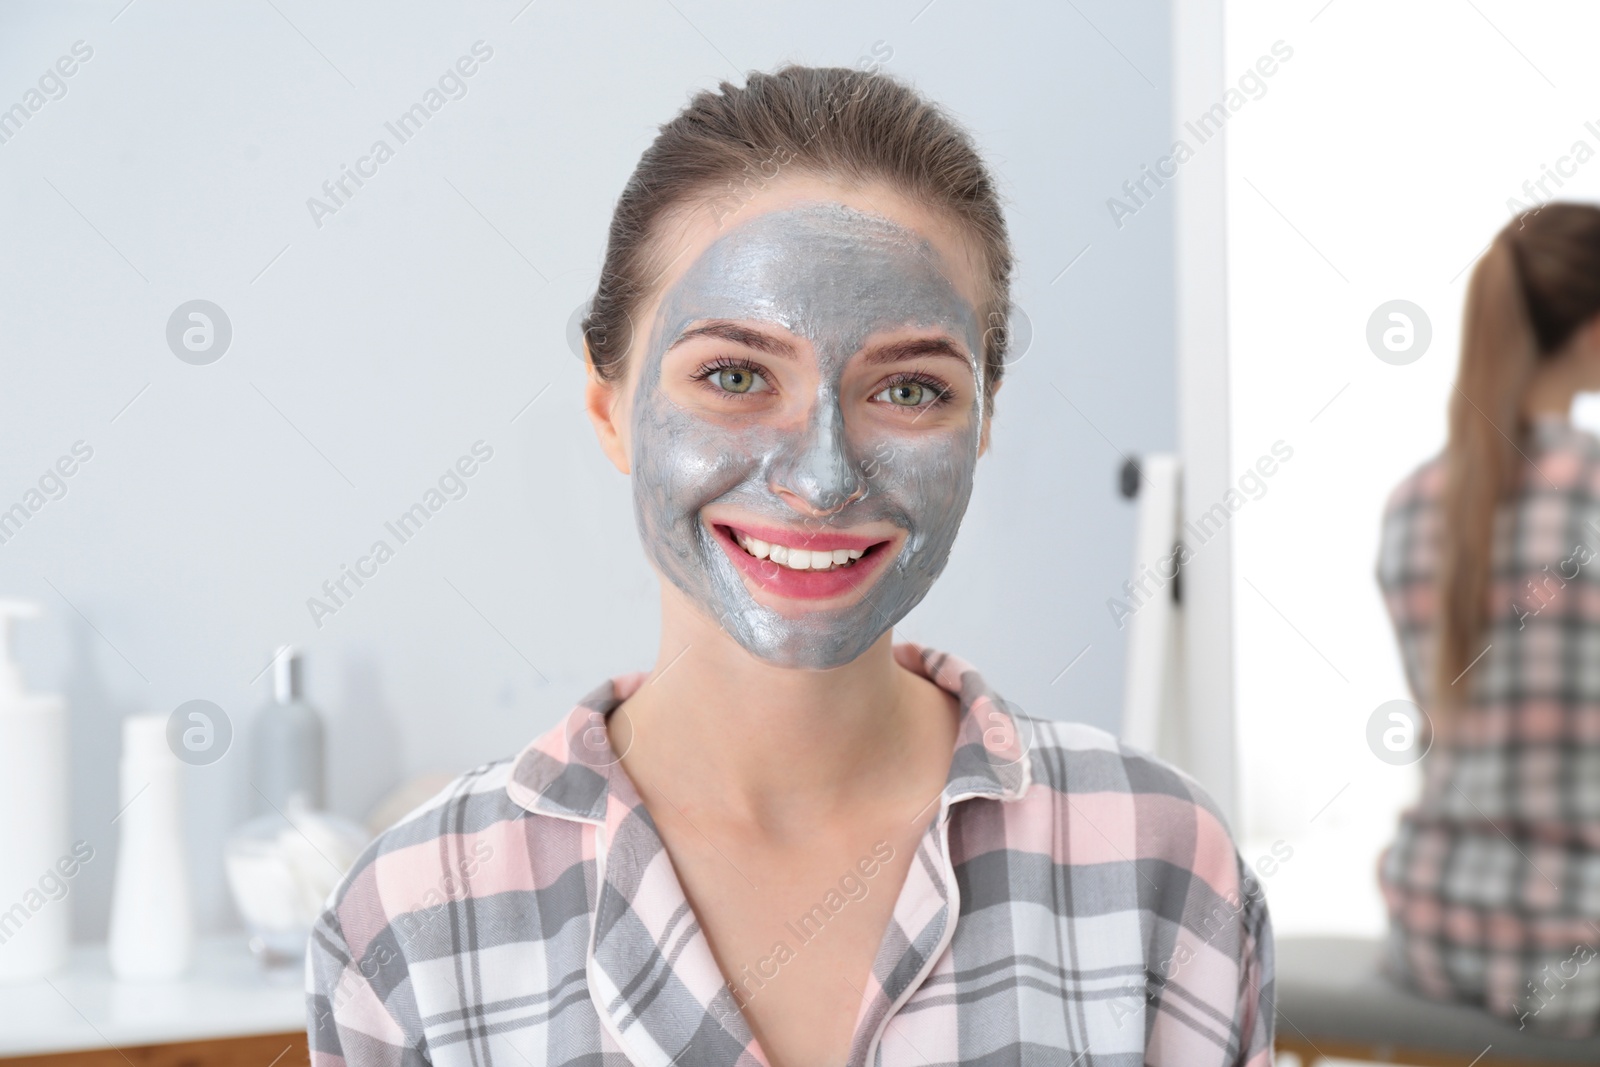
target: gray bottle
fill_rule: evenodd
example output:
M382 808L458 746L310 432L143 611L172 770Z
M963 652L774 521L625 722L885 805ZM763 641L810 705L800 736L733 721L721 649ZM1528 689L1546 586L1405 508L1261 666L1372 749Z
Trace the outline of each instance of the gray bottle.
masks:
M282 646L274 659L274 699L256 714L252 727L252 805L257 814L276 812L285 816L292 806L321 811L325 808L324 729L321 714L303 698L303 662L300 652L292 646Z

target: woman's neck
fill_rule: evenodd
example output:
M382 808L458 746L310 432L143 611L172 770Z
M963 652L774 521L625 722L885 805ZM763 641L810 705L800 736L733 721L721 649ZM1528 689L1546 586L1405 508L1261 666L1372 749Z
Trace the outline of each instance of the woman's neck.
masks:
M1542 419L1568 419L1576 393L1596 389L1596 354L1589 342L1589 333L1580 332L1559 351L1537 361L1524 389L1519 406L1521 415L1530 422Z
M1545 420L1558 420L1568 418L1577 389L1570 383L1555 377L1540 379L1537 374L1524 393L1520 406L1523 417L1530 422Z
M652 677L609 718L610 736L625 768L645 792L656 785L678 805L711 806L724 817L783 832L786 828L801 832L820 818L848 818L853 806L903 791L914 769L942 758L947 766L957 727L955 715L929 714L930 709L948 710L951 702L944 690L900 666L892 656L893 631L887 632L854 662L826 671L779 668L754 657L681 598L675 587L664 581L662 643Z

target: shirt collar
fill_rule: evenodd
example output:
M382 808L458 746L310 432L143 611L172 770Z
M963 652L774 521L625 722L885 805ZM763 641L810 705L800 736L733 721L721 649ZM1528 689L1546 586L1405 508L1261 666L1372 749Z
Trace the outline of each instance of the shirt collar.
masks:
M606 716L644 684L649 673L641 671L614 676L590 692L556 726L529 744L515 760L507 790L511 800L532 813L599 824L606 822L608 805L617 791L630 800L637 795L621 766L605 728ZM943 810L959 801L982 796L1011 802L1025 795L1031 783L1032 721L994 692L974 667L959 657L910 641L893 645L893 654L899 664L936 684L959 699L960 719L951 765L941 797Z
M560 724L530 745L515 761L507 790L511 799L530 812L595 824L602 877L595 889L592 931L585 967L592 1002L614 1037L628 1049L631 1062L660 1067L684 1062L759 1067L765 1060L675 876L655 826L609 742L605 716L640 688L649 675L638 672L614 677L587 695ZM960 708L958 736L938 811L928 822L871 972L873 976L859 1009L850 1062L866 1062L887 1013L942 950L953 930L952 893L944 852L952 804L975 797L1018 800L1030 787L1031 722L990 691L977 671L959 658L909 642L894 646L896 661L957 696Z

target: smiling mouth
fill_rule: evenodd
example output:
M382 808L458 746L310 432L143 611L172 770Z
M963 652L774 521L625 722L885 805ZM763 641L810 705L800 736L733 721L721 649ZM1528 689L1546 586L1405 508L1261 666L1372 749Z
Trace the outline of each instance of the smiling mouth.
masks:
M822 573L846 570L857 566L859 561L874 556L890 543L886 540L867 544L863 547L816 548L787 544L774 540L764 540L746 532L724 524L717 524L717 528L749 556L757 560L766 560L786 569L797 572ZM805 539L803 534L795 540Z

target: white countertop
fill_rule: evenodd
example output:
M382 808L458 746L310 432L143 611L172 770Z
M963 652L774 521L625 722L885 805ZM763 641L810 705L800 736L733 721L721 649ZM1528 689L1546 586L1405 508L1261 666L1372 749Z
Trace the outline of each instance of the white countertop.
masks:
M186 977L170 982L121 982L110 976L104 945L75 946L68 968L46 980L17 984L0 984L0 1057L197 1040L306 1030L306 1017L301 971L286 975L283 982L269 981L249 952L243 934L202 940L196 947L195 963Z

